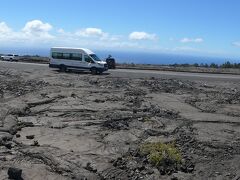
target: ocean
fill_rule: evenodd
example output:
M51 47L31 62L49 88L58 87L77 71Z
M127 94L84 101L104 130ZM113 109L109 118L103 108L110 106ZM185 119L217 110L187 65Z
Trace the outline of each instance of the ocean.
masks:
M185 63L192 64L196 63L201 64L201 63L208 64L213 63L217 64L221 64L227 61L229 61L232 63L240 63L240 56L238 59L230 58L213 57L203 56L194 56L178 54L156 53L135 52L117 51L110 51L104 50L106 51L95 50L94 52L102 59L103 59L107 58L109 54L110 55L115 58L118 63L125 63L146 64L158 64L162 65L173 64L187 64ZM29 49L23 48L0 48L0 54L11 54L26 55L30 55L49 56L49 54L50 48L27 48Z
M108 52L96 51L97 55L98 53L101 58L106 58L108 54L111 54L118 62L123 63L147 64L158 64L162 65L173 64L187 64L185 63L192 64L196 63L201 64L201 63L208 64L214 63L217 64L221 64L227 61L229 61L232 63L240 63L240 56L239 59L227 58L216 57L200 56L194 56L178 54L174 54L156 53L133 52Z

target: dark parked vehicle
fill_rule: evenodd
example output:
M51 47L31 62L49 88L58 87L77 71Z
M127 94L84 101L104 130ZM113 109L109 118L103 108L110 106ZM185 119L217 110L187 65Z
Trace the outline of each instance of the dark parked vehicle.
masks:
M106 57L106 62L108 66L109 69L115 69L116 67L116 63L114 58L110 55L109 55L107 59Z

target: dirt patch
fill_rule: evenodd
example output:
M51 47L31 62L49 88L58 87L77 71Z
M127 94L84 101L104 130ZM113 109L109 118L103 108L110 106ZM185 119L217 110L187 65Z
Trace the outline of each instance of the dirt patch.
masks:
M187 92L195 90L194 89L194 83L189 81L182 81L174 79L160 79L152 78L149 80L144 80L140 82L140 86L144 86L148 88L151 92L157 92L174 93L181 91L179 90L184 91L182 90L186 91L184 92L189 91Z
M199 88L199 91L196 92L187 98L186 98L185 102L188 103L197 108L203 112L216 112L225 114L229 115L238 116L240 115L230 107L234 105L239 107L240 103L240 92L239 87L219 87L215 88L211 86L204 85L203 88ZM224 111L221 109L225 109Z
M43 81L39 80L39 81L33 79L29 80L25 80L20 74L15 73L10 70L1 70L0 73L0 83L1 81L0 88L0 98L5 99L3 98L8 98L12 96L17 97L15 96L20 96L26 94L35 90L43 87L47 85L47 83Z

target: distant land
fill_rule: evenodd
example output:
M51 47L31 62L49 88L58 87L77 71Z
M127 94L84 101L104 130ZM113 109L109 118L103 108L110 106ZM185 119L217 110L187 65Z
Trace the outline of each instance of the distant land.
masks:
M171 64L182 64L186 63L190 64L199 63L197 64L205 63L209 64L212 63L221 64L227 61L231 62L232 63L239 63L240 61L240 56L239 59L235 58L230 58L199 56L186 55L178 54L180 55L175 54L153 53L138 52L116 51L97 50L93 50L101 59L105 59L110 53L119 63L125 63L146 64L164 64L162 65ZM10 53L21 55L30 55L49 56L49 52L50 48L22 48L24 49L18 48L0 48L0 54L12 54Z

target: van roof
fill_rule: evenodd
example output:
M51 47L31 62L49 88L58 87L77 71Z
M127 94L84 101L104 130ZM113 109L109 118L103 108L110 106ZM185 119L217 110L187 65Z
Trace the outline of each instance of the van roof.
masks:
M59 49L72 50L81 50L87 53L88 54L96 54L90 50L86 48L81 48L67 47L53 47L50 49L55 50Z

